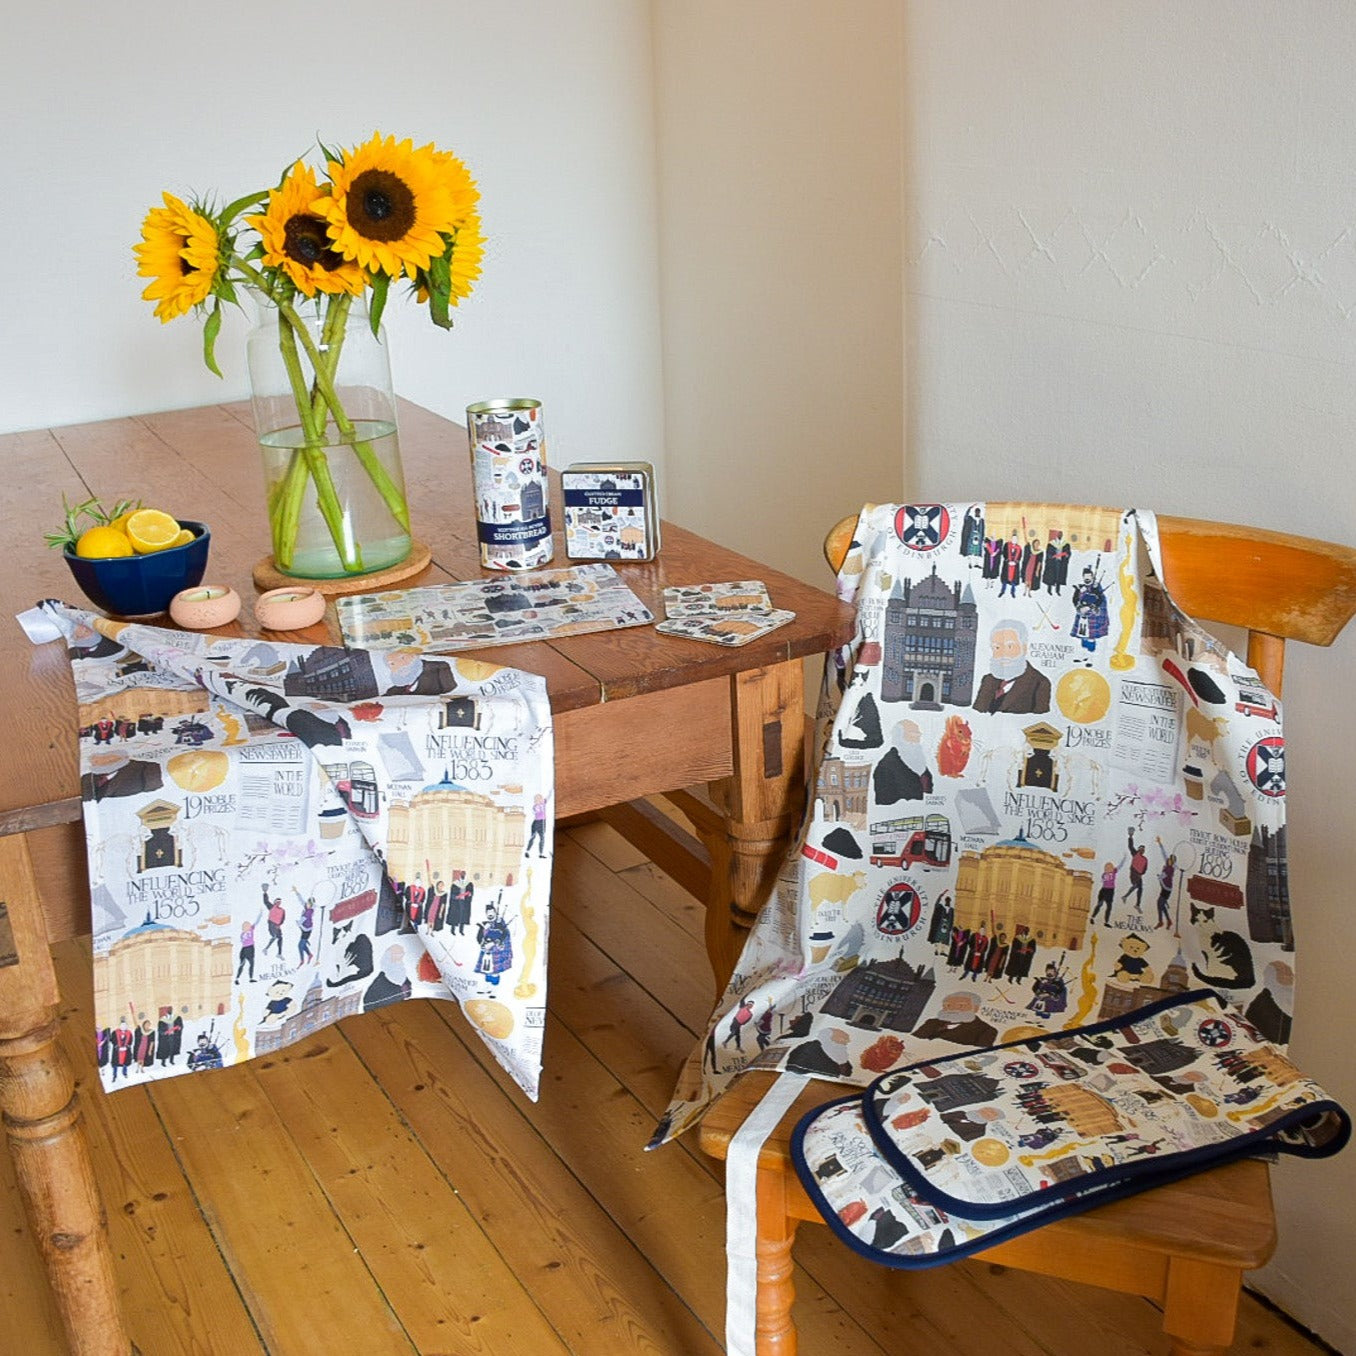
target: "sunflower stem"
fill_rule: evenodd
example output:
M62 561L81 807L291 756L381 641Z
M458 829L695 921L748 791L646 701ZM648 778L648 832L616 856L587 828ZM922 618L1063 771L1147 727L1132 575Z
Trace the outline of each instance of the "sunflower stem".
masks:
M330 394L326 396L318 374L313 385L313 410L318 418L323 414L322 403L328 405L343 439L351 446L355 456L369 476L388 509L403 531L408 534L410 530L408 506L404 494L392 479L368 441L355 438L356 428L343 409L333 383L344 341L353 298L350 294L332 296L327 308L318 358L326 364L325 376L328 381Z
M266 277L236 256L233 261L252 284L279 309L281 338L287 334L292 345L290 361L286 346L283 351L299 414L309 441L315 428L321 432L315 438L316 447L322 446L326 407L333 418L342 440L349 444L392 515L405 533L410 531L408 505L404 495L377 456L369 441L356 438L356 427L344 409L334 382L353 298L347 294L334 294L328 303L319 346L288 298L269 286ZM345 572L361 572L361 563L353 566L326 512ZM295 346L299 341L312 367L313 379L308 392ZM322 447L320 455L323 465L320 473L333 494L333 483ZM317 477L317 495L323 514L325 509L321 480ZM356 554L361 562L360 544ZM299 517L299 500L295 509Z
M356 573L362 570L361 550L346 533L343 509L335 487L324 448L324 426L317 424L297 349L297 339L301 339L309 355L315 355L315 347L300 318L289 304L280 303L279 345L292 389L305 444L301 450L305 465L316 486L317 502L346 573ZM296 537L305 479L298 476L283 497L282 531L285 551L290 564ZM287 481L292 479L290 466Z

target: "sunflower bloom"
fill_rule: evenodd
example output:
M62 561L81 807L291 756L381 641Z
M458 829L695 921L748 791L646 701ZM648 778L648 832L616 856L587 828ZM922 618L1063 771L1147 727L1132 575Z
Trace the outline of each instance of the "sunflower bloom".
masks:
M473 283L479 278L484 250L484 237L482 233L479 214L473 210L456 234L450 262L451 281L450 292L450 304L455 305L471 292Z
M415 150L409 138L401 142L377 134L366 143L346 154L340 163L330 162L331 194L313 199L309 210L326 219L333 250L365 269L381 271L393 277L404 273L412 279L446 248L443 236L455 233L475 207L476 189L463 165L454 157L429 145Z
M448 303L454 307L473 290L473 285L480 275L485 243L478 212L472 211L444 251L449 260L450 281ZM414 289L414 294L418 302L425 303L430 299L426 276L422 275Z
M312 212L312 203L322 194L311 167L297 162L278 189L270 190L267 208L262 214L248 216L244 219L260 233L266 266L282 269L301 293L310 298L318 293L359 295L367 285L368 275L359 265L346 259L332 248L326 219Z
M155 279L142 293L143 299L156 302L155 313L164 324L205 301L211 293L221 261L217 229L213 222L166 191L163 195L164 206L150 209L142 225L142 241L133 248L138 261L138 275Z

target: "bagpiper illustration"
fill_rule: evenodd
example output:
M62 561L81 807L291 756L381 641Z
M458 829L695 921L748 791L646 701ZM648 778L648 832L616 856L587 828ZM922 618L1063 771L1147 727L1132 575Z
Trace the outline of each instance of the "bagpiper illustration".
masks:
M1072 598L1075 616L1071 634L1090 655L1095 651L1097 641L1109 635L1109 615L1105 587L1099 573L1091 566L1085 566L1082 572L1082 581L1074 587ZM1083 662L1090 664L1091 660L1086 658Z
M476 973L483 975L490 984L498 985L501 974L510 968L513 959L509 920L500 916L498 902L487 905L486 917L477 928L477 941L481 949L475 967ZM498 899L502 900L502 890Z

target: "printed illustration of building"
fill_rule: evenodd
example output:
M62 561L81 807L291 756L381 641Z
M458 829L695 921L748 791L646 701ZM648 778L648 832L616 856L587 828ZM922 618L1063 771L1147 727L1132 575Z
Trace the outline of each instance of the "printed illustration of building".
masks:
M161 867L176 867L182 865L182 853L170 829L180 813L180 807L168 801L157 799L136 812L147 834L137 855L137 872L142 873Z
M209 710L211 703L210 695L200 687L190 691L149 687L131 687L107 695L92 703L82 703L78 708L79 726L83 728L100 719L122 720L135 722L145 717L195 714Z
M1111 552L1119 532L1120 514L1118 510L1095 507L1081 507L990 503L986 507L985 535L1005 542L1016 531L1022 544L1044 549L1052 533L1059 533L1074 551Z
M1043 1164L1042 1169L1045 1175L1057 1182L1066 1182L1076 1177L1083 1175L1090 1170L1077 1155L1072 1154Z
M158 1008L166 1005L192 1019L225 1013L232 989L233 947L229 938L205 939L198 932L153 922L148 913L144 922L128 931L106 953L95 955L93 963L95 1021L101 1026L116 1026L122 1017L156 1020Z
M1121 1056L1127 1061L1151 1076L1169 1074L1194 1062L1198 1052L1169 1037L1121 1047Z
M1184 992L1192 986L1185 959L1179 949L1174 959L1165 970L1159 985L1122 986L1109 982L1105 986L1097 1020L1115 1019L1172 995Z
M993 1100L998 1095L999 1085L997 1080L987 1075L972 1073L949 1073L915 1085L915 1091L940 1112L952 1111L981 1102Z
M972 701L977 635L977 607L969 583L949 585L939 578L934 565L933 573L918 583L897 580L885 609L882 637L882 700L935 706L944 703L965 706Z
M1263 826L1253 830L1249 848L1245 889L1249 937L1255 942L1279 942L1284 950L1294 950L1294 942L1287 879L1287 844L1285 827L1272 831Z
M305 994L298 1010L275 1027L260 1026L255 1029L254 1051L256 1055L270 1053L302 1039L322 1027L330 1025L341 1018L358 1013L362 1005L362 984L354 984L332 996L328 996L317 973Z
M1057 857L1033 846L1021 833L1017 838L996 843L980 852L965 851L959 856L954 896L954 925L971 930L981 926L1006 932L1011 938L1022 926L1040 945L1076 951L1082 948L1088 923L1093 880L1090 872L1071 868Z
M913 967L900 958L857 966L838 985L822 1008L824 1014L842 1019L854 1026L869 1030L885 1029L904 1032L912 1031L935 990L936 978L932 968Z
M1146 578L1143 582L1142 595L1141 648L1147 654L1157 654L1176 647L1181 628L1168 600L1166 592L1158 581Z
M1047 1119L1039 1112L1046 1112L1069 1124L1077 1134L1084 1137L1113 1133L1122 1128L1118 1114L1112 1104L1089 1089L1075 1085L1063 1085L1055 1084L1033 1092L1023 1103L1024 1110L1040 1119Z
M1023 733L1028 745L1027 754L1018 775L1018 787L1036 787L1057 793L1059 787L1059 773L1053 759L1053 753L1063 738L1063 732L1046 722L1037 722L1025 728Z
M1215 1052L1213 1057L1216 1065L1242 1084L1264 1078L1276 1087L1284 1089L1304 1077L1297 1068L1276 1049L1264 1047L1249 1050L1224 1050Z
M870 785L871 765L846 763L842 758L826 756L821 763L815 795L823 801L824 817L829 820L846 823L860 829L865 829Z
M541 518L545 511L545 502L543 486L540 480L530 478L524 485L521 497L521 509L524 519L533 520Z
M525 812L519 807L503 807L487 796L455 784L445 775L442 781L425 787L408 802L392 802L389 812L388 870L394 880L410 881L431 868L450 880L452 871L463 871L476 885L511 885L521 867L525 837Z
M500 443L512 446L515 438L514 420L510 417L502 418L492 413L477 414L472 432L477 446L489 446L493 444Z
M318 646L310 653L297 658L289 668L284 680L284 694L341 702L349 702L374 695L376 684L370 654L364 650L352 650L330 646Z

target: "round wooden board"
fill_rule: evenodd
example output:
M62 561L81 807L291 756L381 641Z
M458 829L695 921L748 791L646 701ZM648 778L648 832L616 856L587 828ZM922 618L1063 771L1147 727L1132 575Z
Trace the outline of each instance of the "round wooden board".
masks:
M255 564L252 571L254 584L261 592L287 586L312 587L328 597L381 590L415 575L427 568L431 560L431 551L428 545L418 540L412 540L410 553L404 561L382 570L355 576L330 579L305 579L283 573L277 569L270 554Z

